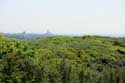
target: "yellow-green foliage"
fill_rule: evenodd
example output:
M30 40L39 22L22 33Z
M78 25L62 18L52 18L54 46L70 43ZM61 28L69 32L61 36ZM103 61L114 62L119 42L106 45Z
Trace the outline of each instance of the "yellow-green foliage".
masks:
M125 39L123 38L113 38L94 36L72 37L58 36L45 38L41 39L26 41L9 38L3 37L5 36L0 35L0 83L125 83Z

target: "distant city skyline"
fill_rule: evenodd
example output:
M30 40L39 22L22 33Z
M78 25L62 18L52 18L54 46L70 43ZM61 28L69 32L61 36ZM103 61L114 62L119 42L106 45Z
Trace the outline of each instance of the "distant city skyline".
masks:
M125 0L0 0L0 32L19 33L25 31L28 33L45 33L48 29L52 32L56 34L74 34L79 35L86 34L90 35L103 34L125 34Z

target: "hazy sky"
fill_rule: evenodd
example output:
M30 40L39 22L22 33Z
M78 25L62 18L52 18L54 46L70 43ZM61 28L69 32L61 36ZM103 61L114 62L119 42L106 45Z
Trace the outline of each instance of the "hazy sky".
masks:
M48 29L52 31L53 33L64 34L116 34L114 33L120 34L124 34L125 32L125 0L0 0L0 32L20 32L24 31L38 33L42 33L46 31Z

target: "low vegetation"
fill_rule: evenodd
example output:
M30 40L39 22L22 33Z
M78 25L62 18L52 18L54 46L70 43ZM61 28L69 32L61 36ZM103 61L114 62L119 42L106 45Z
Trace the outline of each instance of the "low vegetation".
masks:
M5 37L1 35L0 38L0 83L125 83L125 39L123 38L113 38L94 36L72 37L58 36L39 39L27 41L10 38Z

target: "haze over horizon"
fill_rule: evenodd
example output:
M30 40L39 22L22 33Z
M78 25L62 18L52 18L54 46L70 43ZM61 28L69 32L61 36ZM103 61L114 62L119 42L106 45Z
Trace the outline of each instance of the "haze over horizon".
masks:
M0 32L18 33L25 31L29 33L43 33L48 29L52 32L58 34L94 34L92 35L101 34L125 34L125 1L123 0L0 0Z

